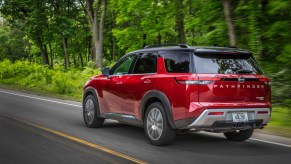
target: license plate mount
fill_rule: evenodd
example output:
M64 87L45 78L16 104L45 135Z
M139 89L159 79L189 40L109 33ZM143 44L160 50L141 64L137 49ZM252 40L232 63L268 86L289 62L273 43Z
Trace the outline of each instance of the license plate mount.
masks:
M248 117L247 112L233 112L232 114L233 122L247 122L248 121Z

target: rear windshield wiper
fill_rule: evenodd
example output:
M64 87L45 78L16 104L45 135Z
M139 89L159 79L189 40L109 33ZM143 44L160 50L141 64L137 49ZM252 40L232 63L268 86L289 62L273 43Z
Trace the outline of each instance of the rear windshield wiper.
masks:
M252 73L253 71L254 70L241 69L235 72L238 73Z

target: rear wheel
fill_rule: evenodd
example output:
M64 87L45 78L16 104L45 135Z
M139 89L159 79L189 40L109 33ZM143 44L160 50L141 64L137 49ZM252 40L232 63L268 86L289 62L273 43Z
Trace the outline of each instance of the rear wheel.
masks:
M231 141L244 141L248 139L252 136L254 129L248 129L246 130L241 130L230 132L225 132L224 134L227 139Z
M93 128L102 127L104 122L104 118L100 118L97 113L99 109L98 103L97 102L93 95L88 95L85 99L83 105L83 115L84 121L87 127Z
M152 104L148 107L145 117L145 122L144 124L145 134L151 144L159 146L169 144L175 139L176 133L174 129L172 129L168 122L165 111L161 103L157 102Z

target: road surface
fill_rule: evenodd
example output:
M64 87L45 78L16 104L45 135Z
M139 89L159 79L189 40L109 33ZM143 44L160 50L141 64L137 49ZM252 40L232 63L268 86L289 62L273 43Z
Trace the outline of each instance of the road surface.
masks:
M202 133L190 133L178 135L174 143L168 146L158 147L149 144L145 137L143 129L123 124L110 120L106 120L104 127L97 129L91 129L86 127L83 122L81 103L77 102L61 100L44 97L18 92L0 89L0 164L11 163L31 164L34 163L165 163L169 164L174 163L189 163L206 164L221 163L225 164L250 163L272 163L289 164L291 160L291 140L277 136L255 133L252 138L244 142L231 142L225 139L222 134Z

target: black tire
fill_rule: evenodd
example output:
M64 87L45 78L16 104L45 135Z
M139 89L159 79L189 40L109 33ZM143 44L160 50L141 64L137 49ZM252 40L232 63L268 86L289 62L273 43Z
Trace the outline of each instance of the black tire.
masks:
M150 143L157 146L167 145L171 143L172 143L175 138L176 134L175 130L170 127L164 108L162 104L158 102L157 102L150 104L147 110L145 116L144 122L144 126L145 134ZM153 119L153 113L155 112L157 113L155 119ZM162 128L159 127L163 126L162 127Z
M225 132L224 134L227 139L231 141L244 141L248 139L252 136L254 129L248 129L246 130L242 130L230 132Z
M98 117L98 112L99 108L98 103L94 97L93 95L88 95L85 99L83 103L83 118L85 123L87 127L91 128L95 128L102 127L104 122L104 118L102 118ZM90 108L88 111L88 107L90 106ZM87 104L87 108L86 106ZM90 113L89 111L90 109ZM91 106L92 105L94 106Z

